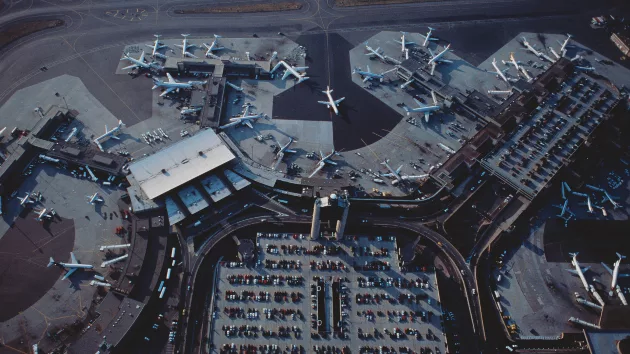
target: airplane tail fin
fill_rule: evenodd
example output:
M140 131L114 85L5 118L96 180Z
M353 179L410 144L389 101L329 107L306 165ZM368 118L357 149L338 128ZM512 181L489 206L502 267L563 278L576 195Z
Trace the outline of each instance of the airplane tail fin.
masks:
M50 267L55 264L55 262L53 258L51 257L49 258L49 262L47 266L48 267Z
M627 257L623 255L621 255L621 254L617 252L616 254L619 258L620 259L624 259Z

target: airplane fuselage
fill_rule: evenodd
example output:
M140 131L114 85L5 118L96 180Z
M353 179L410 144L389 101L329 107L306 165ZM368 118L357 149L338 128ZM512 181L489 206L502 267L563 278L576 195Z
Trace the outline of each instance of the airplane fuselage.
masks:
M74 268L83 269L92 269L94 265L84 264L65 263L61 262L55 262L56 265L66 268L70 268L70 269Z
M428 64L433 64L437 62L448 52L450 48L450 44L446 47L445 47L443 51L437 54L431 59L429 60Z
M329 107L332 108L336 115L340 114L339 113L337 106L335 103L333 98L332 97L330 92L328 91L327 90L327 94L329 105Z
M495 69L498 76L502 78L505 82L508 82L508 80L507 78L502 71L498 68L497 64L496 59L493 59L493 60L492 64Z

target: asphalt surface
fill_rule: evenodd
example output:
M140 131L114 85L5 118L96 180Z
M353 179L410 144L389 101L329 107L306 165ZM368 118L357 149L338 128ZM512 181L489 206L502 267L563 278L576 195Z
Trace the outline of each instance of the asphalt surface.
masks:
M144 117L138 113L137 96L124 94L130 80L125 76L116 80L113 73L123 45L152 40L154 32L167 37L177 37L184 31L199 36L207 36L217 32L227 36L274 35L280 30L292 38L308 35L338 33L355 45L376 31L384 29L418 30L428 23L435 24L455 35L470 39L467 45L492 50L491 37L497 37L496 49L503 37L514 31L518 24L540 20L554 28L560 23L583 23L586 28L589 17L609 13L612 7L629 6L622 0L603 0L596 3L586 0L545 2L541 0L484 0L480 1L456 0L446 2L334 9L326 1L304 0L305 5L300 11L268 14L179 16L172 12L178 7L192 5L195 1L126 1L116 0L98 3L75 0L24 0L10 2L0 12L0 30L11 23L41 19L60 18L66 22L65 27L37 33L17 41L0 50L0 88L0 103L4 103L15 90L64 73L79 76L100 101L115 115L121 117L133 117L132 121L141 121ZM460 269L465 269L464 278L467 293L474 289L474 280L459 253L439 235L418 224L373 219L373 222L406 228L422 234L433 241L443 243L445 252ZM480 331L477 297L473 296L471 309L476 331ZM470 25L483 27L483 31L460 31ZM611 44L603 37L599 46ZM329 73L336 73L336 66L329 66ZM494 30L492 25L500 25L501 33ZM584 43L599 51L598 46ZM47 67L49 71L40 71L41 66ZM127 16L128 10L136 15Z

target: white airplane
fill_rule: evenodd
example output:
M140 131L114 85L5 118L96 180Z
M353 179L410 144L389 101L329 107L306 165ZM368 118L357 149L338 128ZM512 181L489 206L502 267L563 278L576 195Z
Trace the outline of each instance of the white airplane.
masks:
M106 124L105 127L105 133L102 135L96 138L95 140L101 140L106 137L110 137L117 140L121 139L115 135L126 125L121 121L123 120L119 120L118 125L111 130L108 130L108 128Z
M383 61L387 61L387 60L383 54L381 52L379 47L376 49L374 49L368 45L368 44L367 40L365 43L366 49L369 53L365 54L365 55L373 57L377 57Z
M64 276L63 276L62 280L66 280L78 269L92 269L94 266L86 264L81 264L77 259L73 252L71 252L71 263L57 262L51 257L50 258L47 267L51 267L53 265L59 266L68 270Z
M219 46L218 42L218 38L221 38L221 36L216 34L214 34L214 41L210 44L203 43L204 47L208 50L207 51L205 55L207 57L218 58L217 56L213 54L214 51L218 51L223 49L226 47Z
M374 79L378 79L381 83L384 79L384 75L389 72L396 70L396 68L386 71L381 74L372 73L368 64L365 71L361 70L360 68L356 67L353 69L353 74L359 74L363 79L364 83L368 81Z
M328 155L324 156L322 152L320 150L320 160L317 165L317 166L313 172L309 175L309 178L311 178L316 174L328 164L333 165L337 165L337 163L329 159L336 153L334 149L333 149L331 153Z
M437 54L434 54L432 50L428 49L432 57L427 64L431 65L431 75L433 75L435 69L437 64L440 63L452 63L452 61L450 60L442 59L443 56L448 52L450 48L450 44L445 47L443 51Z
M310 78L306 76L305 70L309 67L294 67L283 61L279 61L270 72L271 73L275 72L280 66L284 66L285 70L282 80L285 80L289 75L293 75L295 79L297 79L296 85Z
M566 54L566 49L568 46L569 41L572 37L572 35L571 34L567 34L567 37L564 42L562 42L558 41L559 44L561 44L560 53L560 55L564 57Z
M426 178L428 176L427 174L423 175L414 176L402 175L400 173L403 166L402 164L398 169L394 170L392 169L388 163L389 159L383 162L381 164L385 166L391 172L380 175L384 177L394 178L396 179L392 182L393 186L405 180L414 180Z
M172 77L170 73L166 73L168 79L168 83L153 77L154 85L151 90L157 89L155 88L162 87L166 90L159 95L162 97L174 91L179 92L180 89L193 89L194 85L204 85L208 82L204 81L189 81L186 83L182 82L178 82Z
M587 197L587 203L588 211L589 213L593 213L594 212L593 209L590 198L590 197L591 196Z
M155 34L154 37L156 37L156 39L153 44L147 44L145 45L151 48L152 48L152 56L154 56L155 57L158 52L159 49L166 48L167 46L162 44L159 40L160 35Z
M97 192L92 195L87 196L88 202L89 204L93 205L98 202L98 203L103 202L103 198L102 198L98 196L98 192Z
M127 60L134 64L122 68L122 70L135 69L140 69L138 68L146 69L150 69L154 68L155 69L162 70L163 68L153 62L149 63L145 63L145 52L143 51L138 59L131 57L128 53L124 53L122 59L121 57L120 61Z
M276 161L272 167L272 170L276 170L283 158L285 153L296 153L296 151L294 150L288 149L288 146L293 142L293 138L291 137L288 143L281 147L280 148L276 155Z
M616 202L615 202L613 198L604 190L604 193L607 199L610 201L614 208L615 209L619 208L621 206Z
M577 260L577 256L579 253L577 252L575 253L570 253L568 254L572 256L572 259L571 264L574 266L575 270L567 269L568 273L569 272L574 275L575 275L579 276L585 289L588 291L589 290L589 286L584 276L584 273L590 269L590 267L581 268Z
M542 59L544 59L552 63L556 61L554 60L547 55L535 49L535 47L529 43L525 37L522 37L523 40L522 43L525 47L525 48L538 57Z
M407 32L405 32L401 31L402 37L401 35L401 40L396 40L394 41L400 44L401 44L401 51L404 52L406 48L406 46L415 44L415 42L407 41L406 42L406 38Z
M429 30L426 35L422 35L422 34L419 35L425 38L425 42L424 40L423 45L426 48L429 42L430 41L438 41L438 39L433 37L431 37L432 31L436 30L435 29L430 27L428 27Z
M442 109L438 102L435 92L431 91L432 98L435 105L429 106L425 105L421 103L421 102L414 98L414 100L419 107L415 108L410 108L405 106L404 108L408 116L412 113L424 113L424 117L426 122L428 122L431 113L440 109Z
M192 48L197 46L196 45L188 43L187 38L191 34L182 34L183 38L182 43L181 45L178 44L174 45L182 49L182 57L185 57L198 58L198 57L188 51L188 48Z
M25 206L28 204L34 204L35 202L35 201L31 199L31 197L29 193L26 193L25 197L21 198L19 197L16 199L20 200L20 206Z
M218 127L221 129L226 129L226 128L238 125L245 125L254 130L254 128L251 122L261 118L265 117L264 113L260 113L255 115L250 115L249 112L251 105L246 105L244 113L239 117L230 118L231 122L223 126Z
M496 58L493 58L492 64L495 70L493 73L491 70L491 73L495 74L506 82L509 83L510 81L505 75L505 71L506 73L509 69L509 68L502 70L499 69L497 65Z
M42 221L45 219L51 219L52 217L52 216L49 211L45 208L41 210L33 210L39 215L34 219L38 221Z
M620 274L619 271L619 267L622 260L626 258L627 257L620 254L621 253L616 253L618 259L613 265L615 270L611 270L604 262L601 262L602 265L606 270L612 276L611 289L611 290L615 290L617 286L617 278L620 277L630 277L630 274L624 273Z
M326 91L322 91L322 93L326 94L328 98L328 101L318 101L318 103L326 105L329 109L332 108L336 115L339 115L338 107L340 102L341 102L346 98L344 97L343 97L337 100L334 100L331 94L333 91L327 85L327 89Z
M506 65L513 65L517 71L521 70L520 66L521 62L520 62L515 59L514 52L511 52L510 55L510 60L508 61L503 60L502 62Z
M184 107L180 112L181 115L191 115L196 113L202 110L204 108L202 107Z

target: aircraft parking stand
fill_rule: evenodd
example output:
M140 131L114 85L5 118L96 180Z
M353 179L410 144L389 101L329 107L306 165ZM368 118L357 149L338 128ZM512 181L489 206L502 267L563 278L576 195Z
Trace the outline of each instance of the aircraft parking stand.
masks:
M216 353L224 352L229 347L277 345L280 350L302 346L305 352L314 353L320 348L331 346L341 349L346 346L358 354L363 346L378 350L381 345L400 351L403 346L419 354L423 348L430 348L433 353L445 353L445 343L440 320L441 311L435 274L431 272L402 272L399 266L396 245L389 236L380 238L357 237L340 242L321 240L310 241L306 234L259 234L257 241L259 252L258 265L249 269L236 262L223 261L218 274L213 329L209 337ZM241 275L270 279L267 284L253 285L253 278L246 284L228 280ZM382 270L355 270L354 265L360 267L381 264ZM237 297L249 291L253 300L242 300ZM280 312L272 316L265 313L273 309L286 312L283 317ZM279 337L279 326L287 329L287 337ZM275 331L275 336L263 336L263 331ZM251 334L238 331L250 325ZM396 281L402 283L408 281L409 287L397 286ZM234 335L226 336L230 328L236 328ZM383 287L374 286L381 278L383 279ZM293 250L304 247L300 255ZM347 337L339 333L338 324ZM328 266L336 269L319 269ZM391 268L385 270L387 263Z

